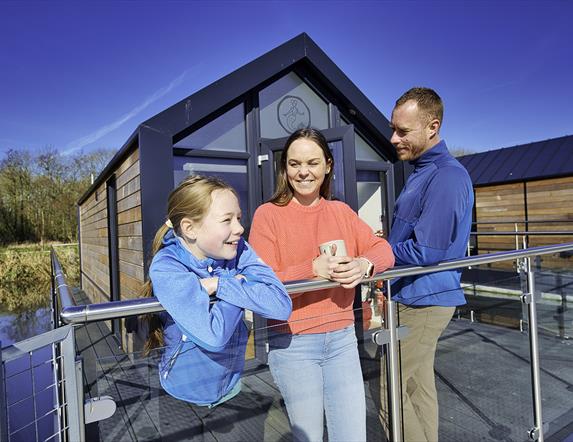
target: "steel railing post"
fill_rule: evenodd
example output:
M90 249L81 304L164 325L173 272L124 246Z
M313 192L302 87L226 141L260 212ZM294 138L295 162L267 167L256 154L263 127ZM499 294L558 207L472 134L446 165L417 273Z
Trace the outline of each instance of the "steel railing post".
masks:
M529 340L530 350L532 390L534 424L533 428L529 430L529 437L533 440L543 442L544 438L543 430L540 373L539 349L537 317L534 274L531 269L531 257L525 258L525 271L527 275L527 284L528 292L523 295L523 302L527 304L528 310Z
M83 388L83 384L82 379L77 379L78 371L76 365L74 328L70 326L69 332L63 341L61 347L63 371L67 421L69 428L69 439L72 441L84 442L83 431L82 413L84 404L78 400L79 396L78 389ZM82 411L79 410L82 406ZM81 395L83 398L83 391Z
M8 416L6 398L5 380L4 371L4 364L2 361L2 346L0 340L0 442L8 442Z
M515 249L518 250L519 248L519 242L518 231L519 233L518 224L516 223L514 224L515 238Z
M51 272L50 276L51 284L51 309L52 309L51 313L52 329L59 328L58 320L58 316L59 308L57 300L58 296L57 295L57 287L55 279L54 262L54 251L52 248L50 251L50 268Z
M85 440L85 411L84 402L83 379L83 359L81 356L76 358L75 363L76 374L75 378L77 382L76 383L76 391L78 403L79 419L80 423L79 427L80 435L80 440Z
M390 340L388 344L388 353L389 379L388 383L390 423L391 440L394 442L402 442L402 432L401 405L400 373L397 328L397 321L396 302L392 301L391 292L391 281L386 281L387 299L386 307L387 311L386 326L390 334Z

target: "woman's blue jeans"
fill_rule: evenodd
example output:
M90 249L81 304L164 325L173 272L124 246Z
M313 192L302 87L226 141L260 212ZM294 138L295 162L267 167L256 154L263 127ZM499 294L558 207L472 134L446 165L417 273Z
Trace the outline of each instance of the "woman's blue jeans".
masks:
M294 440L304 442L323 441L324 414L326 418L329 441L366 441L366 411L364 387L354 326L350 326L344 329L326 333L293 335L289 334L271 336L270 341L269 365L275 382L279 387L287 408Z

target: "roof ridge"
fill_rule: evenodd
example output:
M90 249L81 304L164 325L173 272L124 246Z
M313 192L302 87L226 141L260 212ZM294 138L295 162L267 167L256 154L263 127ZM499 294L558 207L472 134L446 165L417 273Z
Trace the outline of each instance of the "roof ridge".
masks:
M474 155L478 155L512 148L518 148L528 146L534 144L543 143L549 141L553 141L561 139L569 138L569 137L573 138L573 134L569 135L565 135L546 139L541 140L533 141L526 143L500 147L493 149L487 150L480 152L473 153L461 156L462 157L469 157Z

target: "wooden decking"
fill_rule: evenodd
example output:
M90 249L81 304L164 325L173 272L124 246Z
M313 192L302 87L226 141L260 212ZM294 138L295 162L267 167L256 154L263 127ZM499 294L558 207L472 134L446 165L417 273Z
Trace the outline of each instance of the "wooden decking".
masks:
M252 364L244 373L241 400L222 415L205 413L201 417L193 407L166 394L159 385L156 358L142 358L121 352L105 323L94 323L77 329L77 345L84 359L86 396L111 395L119 407L113 417L89 426L86 433L89 441L185 441L189 440L266 441L291 441L287 416L279 393L266 366ZM440 342L436 359L436 381L440 404L440 441L527 441L527 432L533 425L529 364L528 336L516 330L463 320L452 321ZM572 441L573 434L573 341L540 333L544 420L547 424L545 441ZM379 349L367 342L361 355L363 364L368 408L367 427L369 441L384 440L377 417L379 386Z
M173 398L164 392L160 385L157 367L159 355L144 358L139 355L128 355L119 349L119 344L106 324L101 322L79 327L76 331L76 346L84 361L84 385L86 397L111 396L117 404L117 410L111 418L87 426L86 433L88 441L181 441L194 440L271 441L284 442L292 439L288 420L283 401L266 365L256 365L252 360L243 374L240 401L220 416L212 419L197 415L196 409L185 402ZM368 426L369 440L380 440L381 429L376 414L377 407L371 399L372 386L368 386L369 408ZM377 364L365 363L372 379L378 379ZM77 292L75 296L78 303L90 303L84 294Z

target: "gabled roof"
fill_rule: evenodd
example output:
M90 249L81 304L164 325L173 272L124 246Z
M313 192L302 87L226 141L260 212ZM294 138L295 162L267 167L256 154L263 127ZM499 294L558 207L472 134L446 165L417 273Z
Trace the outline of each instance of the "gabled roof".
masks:
M573 175L573 135L504 148L464 156L457 158L467 169L475 186L513 182Z
M388 120L317 45L305 32L290 40L179 102L148 120L143 124L167 134L175 135L253 89L258 87L276 75L289 71L296 65L304 63L313 70L313 74L325 83L327 87L338 92L337 97L341 99L346 111L363 124L378 137L389 140L391 136Z
M388 121L373 104L317 45L306 33L302 33L274 49L173 105L141 124L113 158L86 193L80 200L80 204L116 167L124 158L135 141L139 128L145 127L168 136L175 136L252 90L259 87L270 79L292 70L297 65L303 65L311 70L313 75L328 88L336 92L336 96L341 111L351 115L383 146L387 148L386 155L395 161L395 151L389 142L391 135Z

